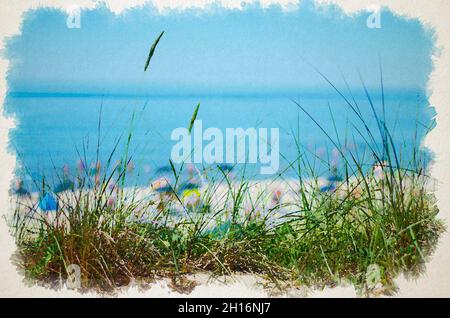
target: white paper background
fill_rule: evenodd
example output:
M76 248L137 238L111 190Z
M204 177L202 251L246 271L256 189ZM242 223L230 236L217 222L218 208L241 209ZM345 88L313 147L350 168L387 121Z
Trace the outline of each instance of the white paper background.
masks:
M349 14L378 5L387 6L394 12L409 17L416 17L437 32L436 53L433 57L434 69L429 82L429 89L432 94L429 102L437 108L437 126L426 139L426 144L435 153L436 161L432 169L432 174L438 181L437 197L439 201L440 216L449 225L450 215L450 139L450 59L450 0L316 0L317 4L335 3L339 5ZM446 234L441 237L440 244L432 259L427 265L427 271L417 281L408 281L403 278L398 278L399 293L395 296L410 297L450 297L450 236ZM78 293L68 290L56 291L36 286L26 286L23 281L23 276L11 262L10 257L15 250L15 246L3 218L0 222L0 297L78 297ZM18 34L21 23L21 16L27 10L41 6L52 6L69 11L74 5L85 8L93 8L98 1L84 0L34 0L0 0L0 49L3 49L3 39ZM252 277L244 276L225 285L218 282L200 285L188 297L262 297L266 295L263 289L257 285ZM8 137L8 130L14 126L14 121L0 116L0 214L7 212L9 207L9 187L15 162L14 156L7 151ZM153 0L154 5L163 12L175 8L184 8L193 6L202 8L215 1L197 0ZM123 291L120 296L136 296L155 297L182 296L170 291L162 281L143 293L134 288ZM352 287L340 287L330 290L318 291L308 295L316 297L352 297L356 295ZM124 9L136 5L142 5L146 0L104 0L112 11L118 14ZM9 62L0 56L0 92L2 103L6 90L6 75ZM288 10L298 1L280 0L260 0L263 7L278 2ZM222 0L222 4L226 7L240 8L242 1L236 0ZM290 296L302 296L302 293L295 293ZM82 296L94 296L92 293Z

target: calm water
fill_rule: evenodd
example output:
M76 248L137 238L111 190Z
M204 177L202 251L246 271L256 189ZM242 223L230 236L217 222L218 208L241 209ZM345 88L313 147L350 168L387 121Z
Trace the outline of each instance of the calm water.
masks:
M16 95L7 97L6 112L17 119L17 128L11 132L10 141L11 149L17 153L20 165L19 174L38 180L44 175L50 177L67 165L74 170L81 153L86 153L87 162L95 160L97 146L99 117L101 108L100 147L100 157L103 162L107 159L117 140L122 136L117 152L118 156L125 153L125 145L128 134L132 131L132 141L130 149L135 167L135 183L144 184L154 177L154 173L159 167L167 165L174 142L170 140L172 130L179 127L187 127L196 104L202 102L198 117L202 120L204 128L215 127L222 129L241 127L280 128L280 152L289 160L295 159L298 154L293 134L298 135L307 150L326 159L331 156L333 146L318 128L290 99L298 100L332 137L336 137L333 121L342 143L347 135L350 147L361 156L366 147L363 139L356 131L353 125L363 131L362 125L341 99L332 95L315 96L298 94L280 96L266 96L262 95L244 96L188 97L153 97L49 96ZM397 144L406 143L406 147L412 147L416 129L420 140L426 132L424 126L431 125L432 111L422 94L410 93L393 95L386 99L386 121ZM376 125L367 98L357 96L357 102L370 128L377 132ZM254 178L259 178L257 165L250 165L248 170ZM381 101L379 97L373 99L377 111L381 114ZM287 166L286 160L280 157L280 172ZM368 164L373 159L367 157Z

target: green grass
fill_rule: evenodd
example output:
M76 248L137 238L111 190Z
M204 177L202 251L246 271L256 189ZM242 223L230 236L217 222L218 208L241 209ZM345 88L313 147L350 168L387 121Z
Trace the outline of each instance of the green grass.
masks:
M286 166L297 175L295 183L281 174L272 181L283 186L290 198L270 203L274 194L269 190L253 190L258 183L239 175L233 179L221 167L201 173L207 184L197 204L188 205L178 193L183 167L178 170L172 165L174 180L171 192L165 195L133 188L125 188L126 168L131 159L128 150L132 135L128 136L126 150L122 163L113 168L110 161L95 176L86 171L77 175L76 191L58 194L59 209L49 215L39 211L34 198L18 199L16 211L10 222L20 255L20 265L31 279L49 283L67 277L66 269L69 264L78 264L81 269L83 289L94 288L103 291L112 291L115 287L127 285L134 278L157 279L165 276L172 280L172 287L185 292L195 285L186 278L188 274L208 271L212 276L230 275L234 273L253 273L275 288L307 286L320 288L347 283L353 284L361 295L390 294L396 291L394 279L402 273L411 276L420 275L433 251L444 228L443 222L437 218L438 210L421 147L410 148L409 162L404 162L403 145L394 143L392 133L384 123L384 114L378 115L366 90L379 131L370 130L356 103L349 100L330 82L351 110L356 113L364 129L356 131L367 143L368 154L362 157L355 152L339 150L343 179L334 191L321 192L316 159L312 163L299 138L295 138L299 156ZM349 138L330 137L336 132L325 131L300 103L295 102L300 111L305 113L337 149L344 149ZM329 174L337 174L334 163L317 159ZM367 157L374 158L378 172L366 167ZM48 184L43 180L42 191L51 192ZM114 179L115 187L108 187Z

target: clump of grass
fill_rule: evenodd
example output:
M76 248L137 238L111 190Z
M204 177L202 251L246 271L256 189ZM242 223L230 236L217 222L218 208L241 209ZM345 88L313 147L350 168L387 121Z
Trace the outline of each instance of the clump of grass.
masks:
M105 168L77 173L75 189L54 195L59 203L56 212L44 213L37 205L37 198L30 196L20 198L11 224L21 257L21 264L30 278L48 282L67 278L67 266L74 263L81 268L82 288L96 288L107 292L128 284L134 279L169 277L177 290L185 291L195 286L185 275L207 270L212 275L230 275L237 272L257 274L278 286L284 285L318 287L335 286L344 282L353 284L362 295L395 292L394 278L400 274L419 275L433 251L445 226L437 217L438 212L423 151L418 147L409 148L408 162L404 162L403 146L395 143L383 117L377 113L367 90L365 90L379 131L372 131L355 102L351 102L330 82L359 120L364 129L356 131L366 142L367 153L362 156L346 147L348 142L334 138L307 111L299 102L294 102L317 126L337 149L342 163L340 167L330 161L321 162L331 177L327 188L321 185L323 177L318 173L315 164L297 137L298 157L287 164L287 170L295 170L296 180L285 179L283 172L273 181L283 188L284 198L268 189L271 184L248 180L245 175L234 177L220 166L214 169L194 169L190 172L204 181L197 199L191 202L182 195L184 166L178 169L170 162L171 180L165 180L165 190L158 193L148 188L126 188L124 182L131 157L126 154L115 168L111 164L112 153ZM49 184L43 181L41 193L51 193ZM367 169L367 154L374 161ZM131 141L130 133L126 149Z

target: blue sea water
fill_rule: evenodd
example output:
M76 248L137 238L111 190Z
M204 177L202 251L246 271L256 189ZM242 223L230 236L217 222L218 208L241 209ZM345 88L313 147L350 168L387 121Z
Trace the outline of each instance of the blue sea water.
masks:
M253 94L194 96L109 96L58 94L20 94L9 94L5 102L7 114L16 118L17 127L10 132L10 148L17 156L18 163L17 174L28 180L53 179L66 164L74 172L79 158L86 158L87 165L96 160L98 141L100 161L105 162L118 142L115 161L125 154L127 139L130 133L132 137L129 151L135 168L131 183L146 184L153 178L157 169L167 165L174 142L169 139L174 128L188 126L196 105L201 103L197 119L202 119L204 129L215 126L225 132L225 128L280 128L280 173L296 174L286 167L300 155L294 138L299 138L309 158L317 163L318 172L328 170L319 162L330 162L336 144L353 152L369 164L374 160L368 153L367 135L364 127L358 118L342 98L333 93L304 94L300 93L280 94ZM409 91L386 95L384 110L386 124L398 148L410 149L422 140L433 120L433 111L423 93ZM372 147L381 147L381 140L371 106L366 96L359 94L354 97L369 128L373 131L377 141ZM251 178L269 178L274 176L258 174L258 164L251 164L246 168ZM337 144L331 143L326 135L292 100L298 101ZM374 93L373 104L378 114L382 117L383 109L381 96ZM408 161L408 151L404 151L401 159Z

